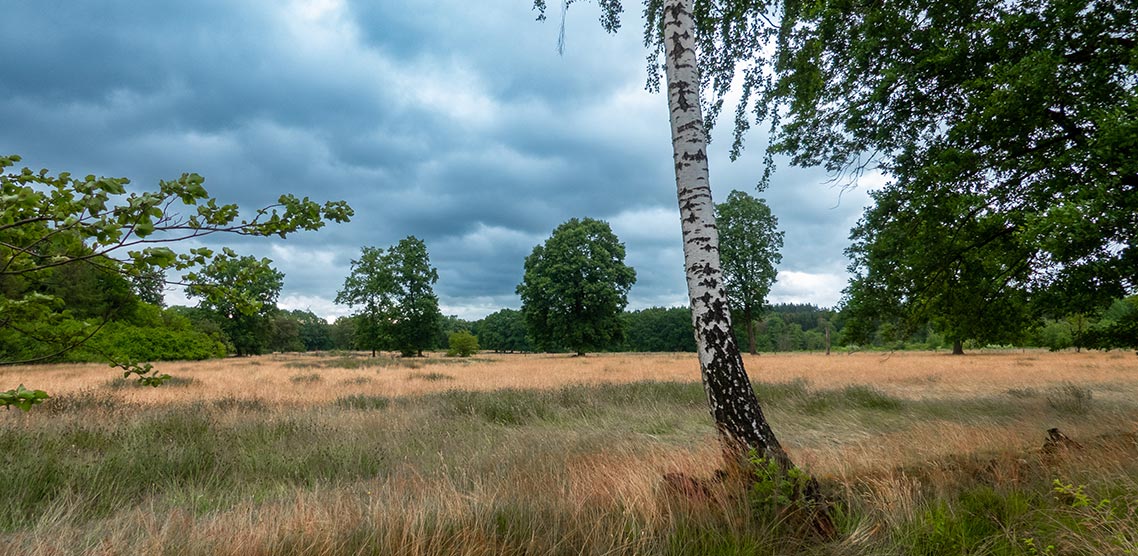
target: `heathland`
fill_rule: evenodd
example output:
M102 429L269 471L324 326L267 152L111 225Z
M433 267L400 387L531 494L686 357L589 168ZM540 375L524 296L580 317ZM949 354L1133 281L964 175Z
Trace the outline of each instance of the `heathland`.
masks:
M824 540L800 529L782 491L794 485L754 483L743 489L715 480L719 451L693 354L513 355L483 354L470 358L402 358L349 353L276 355L160 365L173 379L159 388L139 387L102 364L43 365L0 369L4 382L47 390L54 397L27 413L12 410L0 416L0 553L11 554L1084 554L1133 554L1138 547L1138 362L1133 352L1052 352L1016 350L953 356L943 353L766 354L745 359L771 424L795 460L819 478L834 505L841 536ZM690 478L696 489L675 489L666 475ZM1044 442L1055 428L1068 440Z

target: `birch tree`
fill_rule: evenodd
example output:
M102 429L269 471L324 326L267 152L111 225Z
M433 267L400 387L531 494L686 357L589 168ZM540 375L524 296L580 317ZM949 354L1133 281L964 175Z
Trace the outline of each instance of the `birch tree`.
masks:
M740 461L750 450L777 463L780 468L786 470L795 467L766 420L745 369L739 347L732 332L730 313L719 256L719 241L709 180L706 150L707 136L700 95L703 85L698 68L697 31L692 13L692 0L648 0L645 10L647 18L646 43L663 45L677 191L682 231L685 271L702 379L712 415L729 461ZM602 2L602 25L610 32L619 28L620 3L612 0ZM544 0L534 0L541 20L544 15Z
M784 473L796 468L768 424L745 369L741 353L732 330L730 312L719 255L719 237L709 179L707 151L707 135L700 97L702 86L697 49L697 31L692 13L692 0L664 0L659 30L663 45L677 193L681 222L685 272L702 380L714 421L724 450L725 464L729 467L745 464L747 455L752 451L762 458L775 463ZM837 533L816 481L808 478L800 495L816 509L811 517L815 530L830 538ZM610 31L619 27L619 3L614 0L602 1L602 24ZM648 0L646 10L648 21L647 42L651 42L658 0ZM544 8L543 0L535 0L535 7Z
M664 4L662 28L665 51L665 66L678 200L680 211L686 278L703 384L707 393L710 410L725 446L741 453L743 448L752 448L761 455L776 460L784 470L794 466L766 420L746 373L740 351L732 331L729 306L725 290L719 255L719 243L706 154L707 136L701 106L695 29L690 0L670 0Z

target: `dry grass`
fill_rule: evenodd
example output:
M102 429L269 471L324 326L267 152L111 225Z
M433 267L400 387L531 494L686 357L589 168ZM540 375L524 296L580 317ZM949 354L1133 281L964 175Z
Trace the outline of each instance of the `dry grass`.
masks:
M446 358L434 353L425 359L370 358L360 353L351 357L362 365L357 369L327 366L329 358L315 355L288 354L193 362L159 363L160 371L194 381L185 388L128 390L125 395L131 403L166 404L186 398L253 397L272 403L323 404L348 393L397 397L450 390L551 389L571 384L626 383L644 381L699 382L699 364L691 354L597 354L584 357L536 354L483 354L471 360ZM1091 386L1102 399L1130 399L1138 397L1138 358L1129 353L1010 351L973 353L962 357L930 352L855 353L826 356L812 353L766 354L744 358L751 378L757 382L776 383L805 380L811 387L825 389L868 384L894 396L909 399L954 397L971 398L1004 394L1011 390L1042 390L1069 382ZM22 384L63 395L100 387L115 376L115 370L94 363L0 368L0 383ZM294 376L315 376L322 380L291 380ZM421 380L425 376L447 376L445 380Z
M113 404L0 415L0 439L18 444L59 435L106 444L96 451L62 445L57 457L102 457L103 450L155 437L152 427L179 425L202 447L242 441L266 444L210 468L222 475L199 484L160 479L108 515L82 513L91 503L80 490L65 490L41 507L33 522L0 534L0 554L518 554L709 554L725 538L723 553L795 553L801 551L756 531L751 507L737 496L719 491L706 500L674 499L662 489L661 476L673 472L708 478L718 466L718 448L703 405L684 390L657 404L637 401L655 390L606 390L602 385L660 381L692 384L700 380L694 356L685 354L525 355L481 355L474 359L372 360L364 356L277 355L194 363L163 363L160 370L186 379L181 386L150 389L111 384L115 371L99 364L0 368L0 383L45 389L59 398L113 400ZM898 542L893 533L927 517L930 509L983 474L996 475L995 484L1022 488L1030 471L1045 482L1083 470L1083 477L1112 476L1135 458L1132 448L1064 466L1021 462L1037 456L1045 429L1057 425L1074 438L1138 431L1138 356L1114 353L999 352L956 357L932 353L782 354L746 358L753 380L778 386L766 408L771 422L796 461L811 470L861 512L843 540L801 552L818 554L907 553L883 548ZM275 449L297 457L282 477L253 474ZM843 387L869 385L889 403L861 406L841 396ZM1088 411L1075 411L1060 402L1085 390L1094 394ZM360 459L382 458L378 472L365 476ZM981 453L974 468L951 459ZM521 404L535 405L534 413L512 414ZM225 473L238 477L237 484L223 483ZM357 405L336 403L354 395Z

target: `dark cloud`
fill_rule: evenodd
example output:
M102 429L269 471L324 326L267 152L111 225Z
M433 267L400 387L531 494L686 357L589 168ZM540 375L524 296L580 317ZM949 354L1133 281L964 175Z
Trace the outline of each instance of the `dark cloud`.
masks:
M425 239L441 276L437 289L446 311L470 318L519 303L514 292L525 256L566 218L586 216L608 220L627 246L627 259L639 272L631 306L684 304L684 286L665 99L643 91L645 54L634 17L617 36L601 31L593 5L575 4L566 21L566 51L557 55L558 14L539 24L527 2L497 5L449 0L400 1L310 0L253 4L206 0L177 3L16 1L0 20L0 51L7 53L0 84L0 152L22 154L29 166L131 178L141 189L190 171L202 174L212 194L251 209L272 203L284 191L317 199L346 199L357 211L353 222L281 241L213 240L234 245L239 251L272 258L287 277L281 303L334 316L347 311L330 303L362 246L385 247L410 234ZM774 292L789 300L833 302L844 276L843 246L864 201L864 191L841 199L818 172L781 170L764 194L787 232L783 278ZM720 129L711 153L712 181L721 200L731 188L750 190L760 173L758 153L732 165L725 160L728 141Z

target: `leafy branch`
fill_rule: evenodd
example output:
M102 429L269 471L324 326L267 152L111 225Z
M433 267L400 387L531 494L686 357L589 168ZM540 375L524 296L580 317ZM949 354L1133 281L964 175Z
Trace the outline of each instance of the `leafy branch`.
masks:
M41 403L50 397L44 390L29 390L22 383L15 389L11 389L6 391L0 392L0 404L9 410L14 406L24 411L29 411L33 406Z

